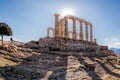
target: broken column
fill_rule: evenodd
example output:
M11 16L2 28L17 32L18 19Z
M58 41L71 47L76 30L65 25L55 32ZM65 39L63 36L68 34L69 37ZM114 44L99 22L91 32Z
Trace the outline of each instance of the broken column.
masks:
M83 40L83 34L82 25L82 21L81 20L79 21L80 27L80 40Z
M94 43L97 43L96 40L97 39L94 39Z
M47 32L47 37L50 37L50 29L51 31L52 29L52 36L51 37L56 37L55 36L55 30L52 28L48 27Z
M86 41L88 41L88 23L85 23L85 27L86 35Z
M47 37L49 37L49 26L47 29Z
M56 14L54 15L55 17L55 37L58 37L59 35L59 27L58 29L59 23L59 17L58 19L59 15L60 14Z

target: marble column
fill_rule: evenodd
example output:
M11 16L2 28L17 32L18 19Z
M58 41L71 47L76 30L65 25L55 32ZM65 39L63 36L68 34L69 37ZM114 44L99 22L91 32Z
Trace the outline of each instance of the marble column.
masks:
M59 30L58 34L59 32L59 37L63 36L61 34L61 28L62 30L61 25L61 21L59 21Z
M68 19L69 18L65 17L65 38L69 38L68 27Z
M64 39L65 36L65 20L63 19L61 19L61 30L62 30L61 34Z
M92 42L93 41L93 37L92 28L92 24L90 24L90 41Z
M49 37L49 28L48 26L47 33L47 37Z
M55 29L53 29L53 37L55 37Z
M73 17L73 39L76 40L76 21Z
M54 17L55 15L55 37L58 37L59 35L59 27L58 29L59 23L59 14L55 14Z
M88 25L89 24L85 23L85 27L86 37L86 41L88 41Z
M80 27L80 40L83 40L83 30L82 25L82 21L79 21Z

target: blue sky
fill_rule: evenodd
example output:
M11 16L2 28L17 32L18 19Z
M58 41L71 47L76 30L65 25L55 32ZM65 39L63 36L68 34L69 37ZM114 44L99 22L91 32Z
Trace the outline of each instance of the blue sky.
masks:
M27 42L31 40L37 40L41 37L45 37L47 34L47 27L54 27L54 13L58 13L62 14L62 10L68 8L73 10L75 14L74 15L74 16L82 18L89 21L93 24L93 30L94 38L96 38L98 43L102 45L109 45L109 47L111 47L120 48L120 30L119 32L120 26L120 0L0 0L0 22L6 22L12 29L14 33L13 35L13 39L25 42Z

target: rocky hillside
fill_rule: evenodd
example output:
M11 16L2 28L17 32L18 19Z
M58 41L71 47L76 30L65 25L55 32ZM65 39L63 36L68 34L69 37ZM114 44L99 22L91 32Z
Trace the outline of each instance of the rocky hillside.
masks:
M90 56L86 56L80 55L80 53L77 55L72 55L74 54L78 54L74 52L66 52L70 54L64 55L64 53L62 52L40 52L42 51L38 50L38 46L34 44L37 44L37 42L31 42L26 44L16 42L18 43L14 43L14 47L11 48L11 46L9 47L1 47L0 52L0 80L114 80L120 80L120 72L119 68L120 68L118 64L116 64L120 62L117 62L119 57L116 55L98 56L94 55ZM34 47L31 46L35 45L34 46ZM89 53L92 54L92 53L93 52ZM81 53L82 55L82 52Z

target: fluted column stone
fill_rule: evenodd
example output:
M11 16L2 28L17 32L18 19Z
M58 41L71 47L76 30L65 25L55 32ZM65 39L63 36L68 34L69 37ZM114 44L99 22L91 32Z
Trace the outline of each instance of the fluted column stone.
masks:
M61 21L59 21L59 31L58 34L59 32L59 37L61 37Z
M88 41L88 25L89 24L85 23L85 27L86 37L86 41Z
M73 39L76 40L76 21L73 17Z
M53 29L53 37L55 37L55 29Z
M92 24L90 24L90 40L92 43L93 39L93 35L92 28Z
M83 40L83 27L82 29L83 25L82 27L82 21L79 21L80 25L80 40Z
M61 34L64 39L65 36L65 23L64 19L61 19L61 32L62 30Z
M58 29L59 25L59 14L55 14L54 17L55 15L55 37L58 37L59 35L59 27Z
M69 38L68 27L68 19L69 18L65 17L65 38Z

